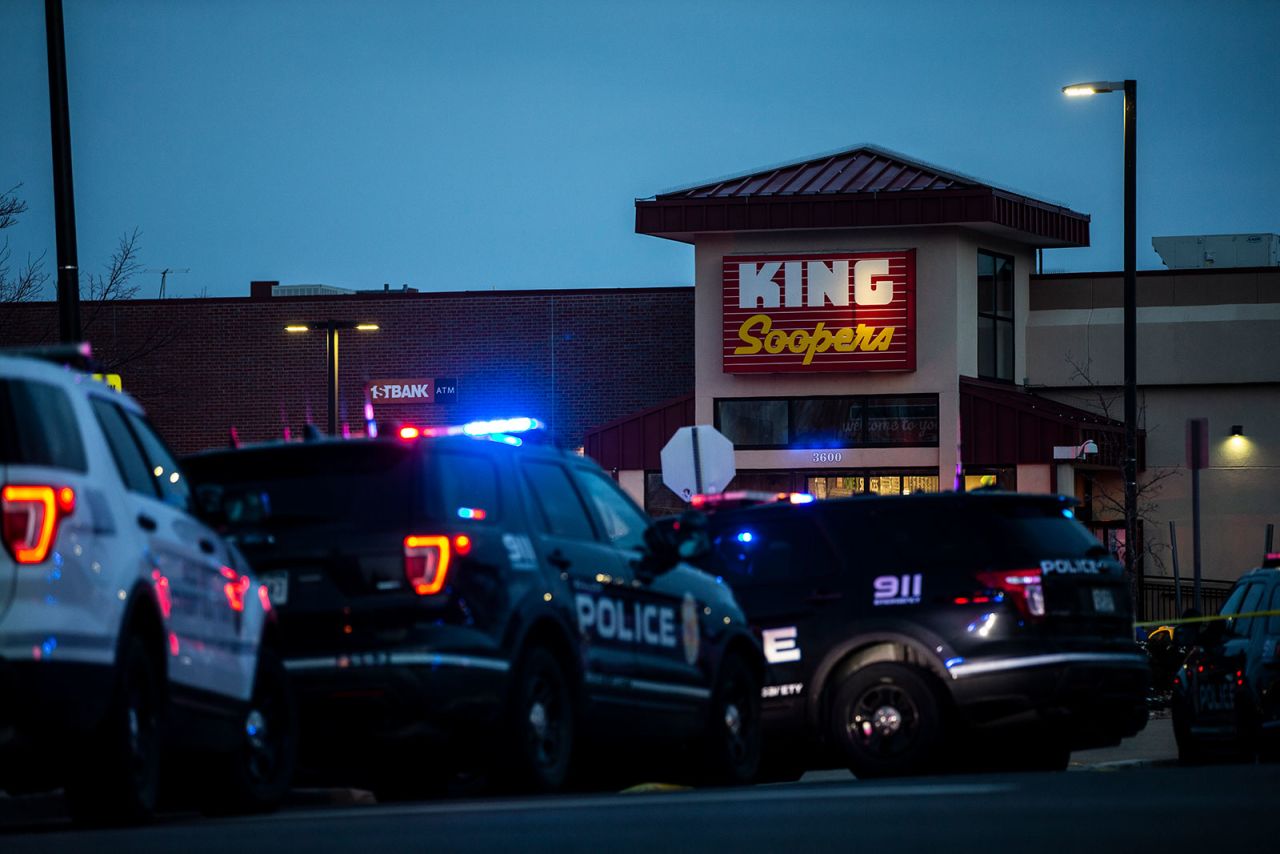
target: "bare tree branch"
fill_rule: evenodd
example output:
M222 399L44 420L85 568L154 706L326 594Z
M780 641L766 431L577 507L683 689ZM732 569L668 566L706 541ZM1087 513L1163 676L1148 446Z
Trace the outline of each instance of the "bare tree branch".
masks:
M81 285L81 299L92 305L82 323L82 332L89 332L107 302L134 298L140 287L131 283L131 279L143 266L137 258L140 232L136 227L131 234L125 234L121 238L104 275L89 275L87 282Z
M22 185L19 184L0 194L0 231L15 224L18 217L27 210L26 203L16 194Z

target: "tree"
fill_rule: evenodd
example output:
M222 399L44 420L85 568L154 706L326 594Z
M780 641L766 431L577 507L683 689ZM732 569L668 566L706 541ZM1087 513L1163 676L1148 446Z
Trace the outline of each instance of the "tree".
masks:
M7 235L0 247L0 305L5 307L0 313L0 329L7 325L14 304L35 300L43 290L48 277L43 270L44 254L34 257L28 257L25 263L13 271L10 246ZM26 203L17 195L21 185L17 185L0 195L0 232L14 225L26 210Z
M1145 571L1147 558L1160 575L1165 574L1164 553L1170 546L1162 540L1156 516L1159 509L1158 496L1164 481L1179 474L1179 469L1172 467L1160 468L1147 468L1138 479L1136 495L1136 518L1139 525L1141 547L1135 555L1135 565L1143 575L1152 574ZM1099 384L1092 375L1090 358L1080 363L1069 350L1065 358L1072 371L1071 379L1083 385L1083 405L1098 412L1109 420L1113 420L1111 413L1122 398L1122 390ZM1083 470L1082 475L1091 486L1095 505L1109 517L1123 519L1125 515L1123 479L1118 483L1100 479L1090 472ZM1159 424L1149 429L1146 424L1145 396L1139 401L1138 416L1138 428L1146 432L1159 429ZM1137 583L1137 579L1131 579L1131 584Z
M140 287L131 281L143 266L139 259L139 240L141 232L137 228L122 236L102 274L91 273L80 278L79 289L82 303L81 334L87 338L108 303L134 298ZM0 247L0 341L18 304L37 300L42 296L49 277L44 271L45 252L34 258L29 257L24 266L11 274L11 252L7 238ZM113 371L128 363L157 351L177 338L177 330L171 324L163 328L152 330L140 340L131 342L128 350L105 357L98 355L106 370ZM26 203L18 194L20 184L0 195L0 230L13 226L27 209ZM54 329L46 329L39 339L40 344L53 338Z

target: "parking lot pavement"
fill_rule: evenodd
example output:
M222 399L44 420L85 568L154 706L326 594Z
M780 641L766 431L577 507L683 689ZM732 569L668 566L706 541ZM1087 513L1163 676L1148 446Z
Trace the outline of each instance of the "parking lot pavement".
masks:
M1177 748L1173 733L1171 720L1166 711L1151 719L1144 730L1133 737L1126 739L1117 747L1073 752L1068 770L1118 770L1130 767L1142 767L1173 764L1177 762ZM852 777L845 768L807 772L801 779L802 783L848 782Z
M1135 736L1125 740L1117 747L1076 752L1071 755L1070 770L1103 770L1137 766L1160 765L1176 763L1178 754L1171 719L1165 711L1148 721L1146 728Z

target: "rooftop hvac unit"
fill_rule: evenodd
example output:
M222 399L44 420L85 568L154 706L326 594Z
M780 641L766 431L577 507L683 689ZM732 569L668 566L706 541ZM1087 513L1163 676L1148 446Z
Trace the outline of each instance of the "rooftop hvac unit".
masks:
M1280 234L1251 234L1154 237L1151 244L1169 269L1179 269L1253 267L1280 266Z

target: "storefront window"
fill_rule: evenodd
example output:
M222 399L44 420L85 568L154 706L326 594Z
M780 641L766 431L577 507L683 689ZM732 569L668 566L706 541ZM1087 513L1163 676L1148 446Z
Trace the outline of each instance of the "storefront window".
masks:
M784 399L717 400L716 427L739 448L764 446L769 447L786 447L789 443L788 401Z
M978 374L980 378L1003 380L1012 382L1014 378L1014 288L1013 258L984 251L978 251L978 313L977 320Z
M740 449L812 449L874 447L936 447L938 443L938 396L929 394L892 396L841 396L837 397L721 399L716 401L716 427Z
M939 479L936 474L914 473L910 470L900 470L894 473L874 473L851 475L808 475L805 490L820 499L832 499L864 494L892 495L939 491Z

